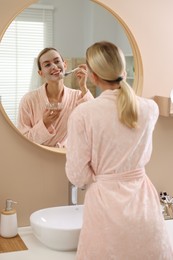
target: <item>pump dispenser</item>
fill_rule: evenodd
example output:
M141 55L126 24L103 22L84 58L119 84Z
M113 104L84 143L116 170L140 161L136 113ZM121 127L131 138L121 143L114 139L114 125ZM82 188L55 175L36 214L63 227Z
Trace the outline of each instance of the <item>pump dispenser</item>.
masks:
M13 205L17 203L10 199L7 199L6 202L6 208L1 211L1 226L0 233L1 231L1 236L7 238L15 237L17 235L18 231L17 219L17 215L16 211L13 207Z

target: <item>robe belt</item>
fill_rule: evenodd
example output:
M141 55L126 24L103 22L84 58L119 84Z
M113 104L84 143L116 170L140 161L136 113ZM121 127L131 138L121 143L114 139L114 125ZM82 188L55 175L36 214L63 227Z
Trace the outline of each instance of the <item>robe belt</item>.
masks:
M97 175L93 176L93 180L94 182L101 181L131 181L136 180L142 178L144 178L146 176L144 168L141 168L137 169L120 173L116 173L102 174Z

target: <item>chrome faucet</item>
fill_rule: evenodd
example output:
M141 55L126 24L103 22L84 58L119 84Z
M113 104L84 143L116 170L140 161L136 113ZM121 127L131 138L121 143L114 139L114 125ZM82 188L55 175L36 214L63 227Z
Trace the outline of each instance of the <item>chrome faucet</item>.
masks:
M75 185L71 185L71 204L73 205L77 205L78 201L78 189Z

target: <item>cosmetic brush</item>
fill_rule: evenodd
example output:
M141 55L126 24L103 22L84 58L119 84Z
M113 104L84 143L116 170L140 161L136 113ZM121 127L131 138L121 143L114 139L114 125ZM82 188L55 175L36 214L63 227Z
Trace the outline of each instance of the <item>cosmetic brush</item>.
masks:
M71 74L80 68L77 68L79 67L75 68L69 71L65 72L64 76L67 76Z

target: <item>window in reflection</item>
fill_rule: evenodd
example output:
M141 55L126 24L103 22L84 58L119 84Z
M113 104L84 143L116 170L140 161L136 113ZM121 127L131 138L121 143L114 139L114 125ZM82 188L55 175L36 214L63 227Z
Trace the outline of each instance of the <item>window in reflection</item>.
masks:
M44 47L52 45L52 31L53 9L49 5L47 9L45 4L44 6L35 5L35 8L28 8L17 17L11 24L7 30L3 38L1 43L0 54L0 83L1 93L3 105L5 110L12 122L16 125L17 121L18 109L18 105L23 95L29 91L31 86L33 87L34 82L31 83L33 67L33 63L34 59L38 54Z

